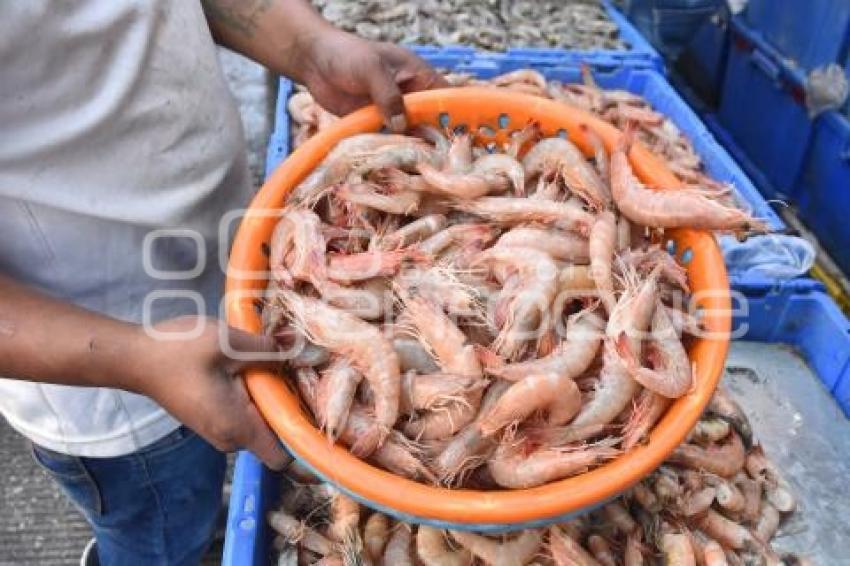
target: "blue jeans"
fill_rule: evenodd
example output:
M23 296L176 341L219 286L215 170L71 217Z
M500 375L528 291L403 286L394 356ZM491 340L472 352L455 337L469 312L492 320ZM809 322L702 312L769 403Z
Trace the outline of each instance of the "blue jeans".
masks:
M34 445L33 454L35 459L57 482L87 518L95 534L100 562L105 565L197 565L211 542L220 510L226 457L189 429L181 427L160 440L130 455L111 458L86 458L66 455Z

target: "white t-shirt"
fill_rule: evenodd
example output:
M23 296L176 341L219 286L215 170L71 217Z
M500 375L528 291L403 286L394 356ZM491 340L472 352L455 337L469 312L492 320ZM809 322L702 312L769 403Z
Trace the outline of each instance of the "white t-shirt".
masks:
M146 305L150 320L197 312L218 314L223 272L219 260L218 224L225 212L245 206L251 197L240 118L217 61L215 47L198 0L3 0L0 4L0 272L85 308L133 322L143 321ZM0 379L0 411L12 426L38 444L73 455L102 457L124 455L155 441L179 426L176 420L148 398L118 390L61 386ZM145 261L168 277L192 274L188 279L165 279L145 268ZM190 231L192 237L153 232L162 229Z

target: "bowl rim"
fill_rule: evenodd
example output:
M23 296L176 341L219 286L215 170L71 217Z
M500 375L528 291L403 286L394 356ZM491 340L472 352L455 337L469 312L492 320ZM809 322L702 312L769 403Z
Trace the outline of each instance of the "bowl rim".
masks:
M729 343L731 301L727 275L718 244L710 232L676 228L668 234L682 253L689 252L688 275L693 288L712 290L698 302L703 308L704 322L714 337L695 340L688 354L697 361L693 390L675 401L650 433L649 441L588 472L529 489L484 491L436 487L400 477L360 460L343 447L329 444L324 435L307 420L296 396L281 377L267 370L249 369L243 373L247 389L261 413L291 453L327 480L369 505L404 518L460 527L517 526L560 518L594 507L626 490L657 468L684 438L703 412L721 377ZM234 238L227 270L224 305L228 324L255 334L262 330L256 306L257 295L265 289L268 260L261 245L268 240L278 211L288 192L295 187L339 140L357 133L379 131L383 121L376 107L370 105L343 118L299 147L271 174L252 201ZM411 123L433 122L433 115L458 108L490 116L495 111L541 115L562 127L587 156L594 149L585 131L594 130L610 152L621 133L615 127L583 110L536 96L495 89L468 87L426 91L405 95L406 112ZM636 175L650 187L671 189L683 186L664 163L640 144L633 145L629 157Z

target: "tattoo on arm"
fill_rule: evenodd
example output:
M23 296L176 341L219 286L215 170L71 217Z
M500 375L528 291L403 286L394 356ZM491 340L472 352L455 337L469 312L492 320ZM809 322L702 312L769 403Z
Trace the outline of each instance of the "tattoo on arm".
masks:
M215 24L227 28L248 38L252 37L257 28L259 20L263 13L273 4L274 0L201 0L204 11L211 26Z

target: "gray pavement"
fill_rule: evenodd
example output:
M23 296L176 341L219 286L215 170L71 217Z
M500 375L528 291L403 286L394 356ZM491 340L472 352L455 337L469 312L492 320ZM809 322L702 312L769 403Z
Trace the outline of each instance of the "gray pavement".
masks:
M80 514L31 458L27 442L0 417L0 566L48 566L77 564L82 550L91 535L90 529ZM220 57L228 81L239 105L247 140L250 165L256 187L262 182L265 157L265 149L272 123L270 111L274 103L265 70L241 57L221 50ZM219 564L221 554L220 539L211 550L204 564Z

